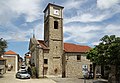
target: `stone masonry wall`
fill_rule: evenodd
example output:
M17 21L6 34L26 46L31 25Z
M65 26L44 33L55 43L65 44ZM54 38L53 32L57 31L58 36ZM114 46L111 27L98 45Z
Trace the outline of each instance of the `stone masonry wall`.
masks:
M6 59L6 65L11 64L13 67L12 71L15 71L16 67L16 61L15 56L8 57L6 56L5 58L5 56L2 58Z
M82 67L82 65L87 65L88 67L88 71L90 68L90 64L92 63L88 60L86 58L85 54L77 53L67 53L65 54L66 56L66 77L72 77L83 78ZM77 61L77 55L81 55L81 60L79 61Z

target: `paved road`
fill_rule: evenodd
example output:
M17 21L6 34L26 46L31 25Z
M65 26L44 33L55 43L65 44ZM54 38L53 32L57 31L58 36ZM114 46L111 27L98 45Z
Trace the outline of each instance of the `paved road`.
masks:
M87 80L75 78L50 78L52 79L57 83L93 83L93 80Z
M57 83L107 83L107 81L102 79L95 79L97 80L89 79L85 79L87 80L75 78L61 78L55 77L51 78L53 77L49 78L53 80Z
M0 83L57 83L51 79L46 78L44 79L40 78L42 79L16 79L15 77L15 73L13 72L7 72L7 73L2 76L4 77L0 77Z
M5 73L3 77L0 76L0 83L108 83L102 79L94 80L91 79L89 80L84 81L84 79L72 78L68 78L54 77L43 78L45 79L41 78L42 79L16 79L15 77L15 73L13 72L7 72L6 75Z

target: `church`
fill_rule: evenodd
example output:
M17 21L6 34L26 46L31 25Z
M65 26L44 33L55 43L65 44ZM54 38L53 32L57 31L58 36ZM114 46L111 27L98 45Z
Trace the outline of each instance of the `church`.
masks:
M83 77L82 72L84 68L84 67L89 70L91 62L87 59L86 58L86 54L91 48L88 46L79 45L65 42L64 44L63 39L63 11L64 7L50 3L49 3L45 9L44 12L44 40L36 40L36 39L34 35L31 39L30 37L29 48L29 49L31 56L31 58L30 63L32 64L34 63L36 68L37 74L40 78L41 77L45 75L52 75L66 77Z

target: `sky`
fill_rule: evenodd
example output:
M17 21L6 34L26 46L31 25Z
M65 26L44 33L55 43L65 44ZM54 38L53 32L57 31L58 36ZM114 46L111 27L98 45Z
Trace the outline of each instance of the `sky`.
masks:
M8 47L6 50L6 51L11 50L17 53L21 56L23 57L25 53L29 51L28 49L29 45L30 38L32 37L34 31L36 39L43 39L44 37L43 32L44 34L44 28L43 19L44 21L43 15L44 15L43 11L47 5L49 3L53 3L64 7L63 16L64 14L63 21L64 42L67 42L76 44L92 46L97 45L100 41L101 38L105 35L113 35L120 36L120 0L0 0L0 38L4 38L8 43Z

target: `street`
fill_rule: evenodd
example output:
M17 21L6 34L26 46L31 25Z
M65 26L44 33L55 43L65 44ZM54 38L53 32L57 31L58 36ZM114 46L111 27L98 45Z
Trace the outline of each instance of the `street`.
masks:
M94 80L93 79L89 79L75 78L68 78L54 77L48 77L53 80L57 83L108 83L107 80L102 79L98 79Z
M2 76L0 76L0 83L57 83L53 81L53 80L45 78L45 79L40 78L42 79L19 79L15 78L15 73L13 72L8 72L6 73Z
M8 72L6 73L2 76L0 76L0 83L24 83L22 82L27 83L107 83L107 81L105 81L102 79L92 80L94 79L87 79L87 80L76 78L68 78L54 77L43 78L37 79L19 79L15 78L15 73L13 72Z

